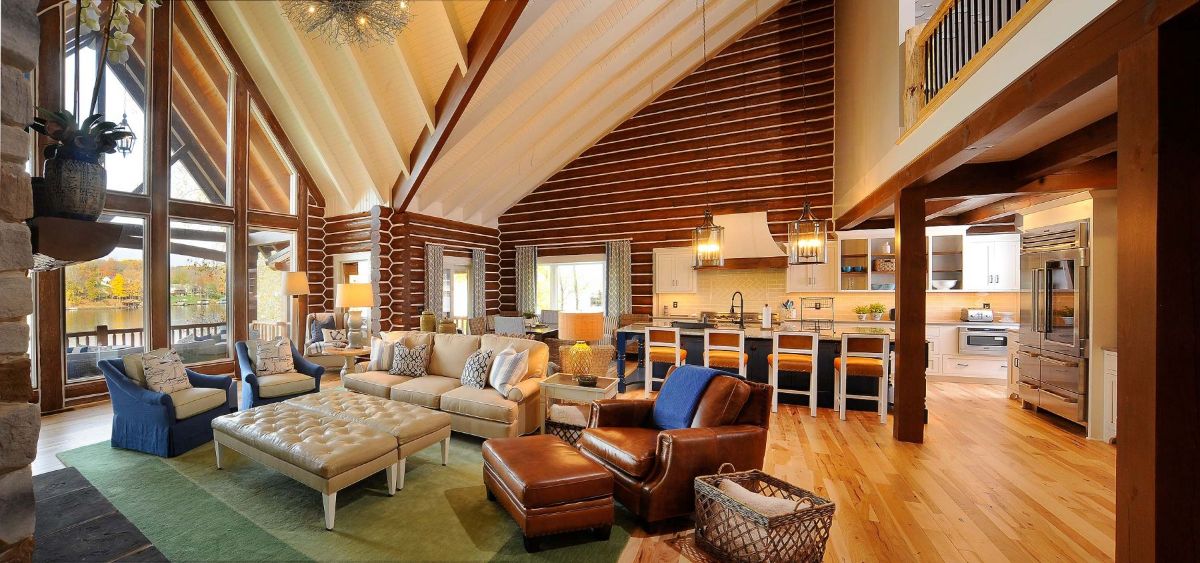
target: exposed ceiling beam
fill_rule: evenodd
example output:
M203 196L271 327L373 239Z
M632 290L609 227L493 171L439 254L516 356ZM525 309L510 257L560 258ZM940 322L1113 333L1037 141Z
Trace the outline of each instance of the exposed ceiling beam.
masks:
M1019 164L1014 170L1014 174L1019 178L1031 179L1046 175L1115 152L1117 147L1117 120L1115 114L1106 117L1046 145L1018 159Z
M875 215L894 201L902 189L923 181L927 182L961 166L977 154L979 146L995 144L1047 115L1056 109L1116 75L1116 55L1119 50L1195 4L1198 0L1119 0L1115 4L943 135L914 160L899 170L839 217L836 222L839 228L850 228Z
M424 5L431 5L436 17L443 22L447 29L447 37L453 41L455 46L454 51L457 56L456 62L459 69L460 74L465 74L468 69L468 63L467 40L455 16L449 12L450 9L446 2L434 2L424 3Z
M969 197L1030 192L1045 193L1116 189L1116 162L1114 154L1086 162L1058 172L1040 177L1031 181L1016 176L1013 171L1022 161L964 165L926 185L926 193L931 197Z
M436 117L433 96L426 93L420 82L415 68L411 62L412 58L402 41L398 40L389 45L399 63L396 74L400 76L406 86L415 96L419 100L422 107L427 131L432 132L436 125ZM411 170L411 157L408 162Z
M1027 182L1015 191L1028 193L1033 192L1049 193L1058 192L1074 192L1086 190L1106 190L1117 189L1117 161L1116 154L1109 154Z
M515 0L504 2L489 2L468 46L470 66L464 75L452 75L436 105L437 124L433 131L422 135L418 141L409 160L412 170L410 175L400 174L393 186L390 199L394 208L402 212L407 209L446 143L465 109L527 4L527 0Z
M1015 223L1011 224L995 225L981 225L969 227L965 234L970 235L997 234L1012 233L1018 232Z
M1041 203L1062 197L1062 194L1022 194L1007 198L975 208L958 215L957 219L960 224L973 225L987 223L995 223L1000 218L1012 215L1016 212Z
M953 208L970 201L970 198L947 198L949 199L931 200L926 201L926 221L931 220L946 214L950 214Z

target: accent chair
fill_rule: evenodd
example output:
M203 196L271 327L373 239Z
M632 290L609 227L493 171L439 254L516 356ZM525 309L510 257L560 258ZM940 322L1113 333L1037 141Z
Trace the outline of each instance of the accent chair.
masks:
M236 411L236 385L231 377L205 375L189 370L185 370L192 388L168 394L149 390L143 384L127 375L123 360L99 360L98 365L106 380L112 404L113 414L111 442L112 447L138 451L162 457L174 457L212 440L211 421L220 416Z
M255 341L240 341L235 343L235 348L241 377L243 382L241 395L240 408L243 410L258 406L282 401L294 397L319 391L321 378L325 371L324 367L304 359L293 343L291 350L295 372L262 376L257 375L253 359L257 353L253 349Z

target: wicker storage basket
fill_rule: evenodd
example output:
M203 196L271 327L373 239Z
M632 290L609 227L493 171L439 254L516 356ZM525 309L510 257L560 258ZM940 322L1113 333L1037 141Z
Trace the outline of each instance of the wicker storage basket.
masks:
M547 433L557 436L565 442L575 447L582 434L584 427L547 420L546 423L546 429Z
M802 561L822 561L836 504L758 470L734 472L731 464L722 464L717 475L701 476L695 479L696 524L695 541L700 548L710 552L723 561L750 562ZM728 479L752 492L797 501L798 509L792 513L773 517L766 516L731 498L718 488L723 479ZM724 473L727 468L732 472Z
M874 262L876 272L895 272L897 264L895 259L876 259Z

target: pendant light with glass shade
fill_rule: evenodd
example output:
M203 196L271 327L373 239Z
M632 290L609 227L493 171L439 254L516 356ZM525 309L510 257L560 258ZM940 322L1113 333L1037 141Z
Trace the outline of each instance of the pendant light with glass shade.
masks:
M822 264L827 262L826 241L828 232L827 221L815 217L812 213L810 203L806 200L799 218L788 223L788 240L787 244L788 264L793 265Z
M692 230L693 269L720 267L724 265L723 254L723 241L724 227L715 224L711 210L706 207L702 225ZM702 55L703 61L701 68L708 63L706 14L705 0L700 0L702 12ZM706 103L705 108L705 125L709 123L709 111ZM708 191L706 186L706 200L710 199ZM708 92L708 86L706 81L705 86L706 95Z

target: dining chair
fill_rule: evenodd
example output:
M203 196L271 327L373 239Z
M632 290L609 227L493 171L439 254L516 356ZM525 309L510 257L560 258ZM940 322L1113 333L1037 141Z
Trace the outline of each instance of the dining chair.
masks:
M666 380L653 378L653 371L654 363L668 363L674 366L683 365L687 357L687 350L682 348L680 330L672 327L651 327L647 326L644 335L646 349L644 397L649 398L654 382Z
M519 316L508 317L506 316L498 316L495 320L495 328L494 330L496 334L511 335L524 335L526 332L524 318Z
M887 403L890 350L890 344L888 335L844 333L842 336L840 357L834 358L835 382L835 400L841 420L846 420L846 407L847 399L876 400L881 423L887 424ZM851 395L846 392L847 380L850 376L874 378L878 381L877 395Z
M559 310L543 309L540 314L539 317L540 322L544 324L554 326L558 325L559 319L558 321Z
M774 332L772 336L772 353L768 355L769 383L773 387L772 402L772 412L777 412L778 404L778 395L782 393L808 396L811 417L817 416L817 370L819 350L819 335L814 332L785 332ZM809 377L808 390L780 389L779 376L780 371L802 373L807 373Z

